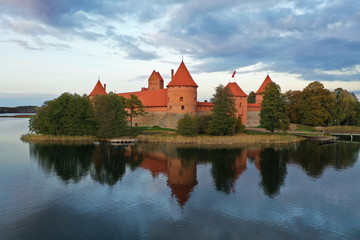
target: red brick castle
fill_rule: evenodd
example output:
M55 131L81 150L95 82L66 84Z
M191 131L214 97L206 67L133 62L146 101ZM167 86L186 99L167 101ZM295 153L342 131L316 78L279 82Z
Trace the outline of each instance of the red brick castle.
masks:
M207 102L199 102L197 98L197 90L198 86L193 79L184 62L181 63L174 75L174 70L171 70L171 80L164 89L164 80L159 72L153 71L148 80L148 87L136 92L118 93L117 95L127 98L132 94L137 96L142 102L146 113L145 116L141 116L133 119L134 125L141 126L158 126L170 128L176 128L176 122L186 114L194 115L197 114L209 114L214 107L213 103ZM247 100L248 95L244 92L236 82L229 82L226 86L233 94L237 111L236 116L242 119L243 124L247 126L255 126L259 125L259 115L261 108L262 96L266 86L272 81L268 74L256 94L256 103L248 103ZM105 83L103 86L99 79L89 96L91 97L95 95L107 95Z

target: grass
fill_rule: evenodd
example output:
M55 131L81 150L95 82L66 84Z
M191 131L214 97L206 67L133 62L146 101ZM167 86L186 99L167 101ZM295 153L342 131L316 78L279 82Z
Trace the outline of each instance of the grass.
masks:
M137 127L137 129L139 129L143 131L154 131L158 132L159 131L177 131L174 129L166 128L162 128L158 126L154 126L152 127Z
M169 135L151 135L153 136L145 135L139 135L138 139L143 142L161 143L172 144L185 144L206 145L210 146L212 145L241 146L245 146L257 144L263 144L267 145L278 144L285 144L300 141L304 139L299 137L283 134L272 134L274 135L266 134L259 135L245 134L239 134L232 136L211 136L203 135L192 137L188 137L182 136L175 134Z
M360 133L360 126L328 126L326 127L316 127L321 131L323 131L327 133Z
M297 124L296 132L297 131L313 132L316 131L313 126L306 125L302 124Z
M63 143L61 142L82 143L89 143L93 142L97 140L97 138L93 136L61 136L33 134L27 134L21 136L21 140L27 142L56 142Z

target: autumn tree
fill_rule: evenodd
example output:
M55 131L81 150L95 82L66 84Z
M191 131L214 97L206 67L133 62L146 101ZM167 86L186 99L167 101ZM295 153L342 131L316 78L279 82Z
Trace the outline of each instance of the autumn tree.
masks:
M138 98L136 95L131 94L130 97L130 98L125 99L125 107L127 110L127 115L129 116L130 120L130 126L132 129L133 118L138 116L142 116L145 115L144 107L142 103Z
M286 131L289 126L289 120L287 114L284 96L281 93L280 86L275 83L276 82L272 82L268 84L265 90L263 100L261 107L260 118L260 125L272 133L276 130L281 130Z
M333 95L329 90L325 89L323 85L319 82L316 81L311 83L306 87L303 90L300 95L299 104L299 114L301 121L301 123L311 125L329 125L332 120L332 116L331 112L335 105L335 99Z
M333 93L335 100L335 107L334 107L332 112L333 116L334 125L342 125L357 124L357 118L359 114L358 111L358 105L359 103L355 95L341 88L338 88L333 91Z
M219 135L217 136L226 135L231 135L236 133L238 121L235 117L236 110L235 108L234 99L229 89L224 87L223 85L219 85L216 89L216 91L213 97L212 102L214 103L214 107L212 111L213 112L212 117L209 124L209 133L212 135Z
M298 123L300 122L299 113L299 103L301 92L302 91L294 91L290 90L285 93L287 109L289 119L291 123Z
M256 103L256 94L252 91L251 91L248 96L247 101L249 103Z

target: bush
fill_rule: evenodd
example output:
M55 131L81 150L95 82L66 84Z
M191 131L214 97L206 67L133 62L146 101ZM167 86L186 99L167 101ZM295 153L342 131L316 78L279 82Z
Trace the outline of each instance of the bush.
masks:
M212 118L212 115L199 115L195 117L195 118L197 125L197 130L198 134L207 134L209 131L209 124Z
M180 135L187 136L194 136L198 134L198 128L197 123L194 117L188 116L190 115L186 115L181 119L179 120L177 126L178 132Z

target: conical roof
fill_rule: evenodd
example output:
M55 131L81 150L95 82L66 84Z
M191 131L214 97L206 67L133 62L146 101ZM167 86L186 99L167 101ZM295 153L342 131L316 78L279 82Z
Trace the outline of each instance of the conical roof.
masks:
M189 86L198 87L198 86L193 79L190 74L183 61L182 61L180 65L172 79L167 86L167 87L180 86Z
M100 81L99 79L95 86L91 93L90 92L89 96L100 95L107 95L107 94L104 87L103 86Z
M231 82L231 83L229 82L226 86L226 88L229 88L233 96L238 97L246 97L248 96L239 86L236 82Z
M257 91L256 94L259 94L264 92L266 87L268 87L266 86L273 81L271 79L268 74L262 84Z

